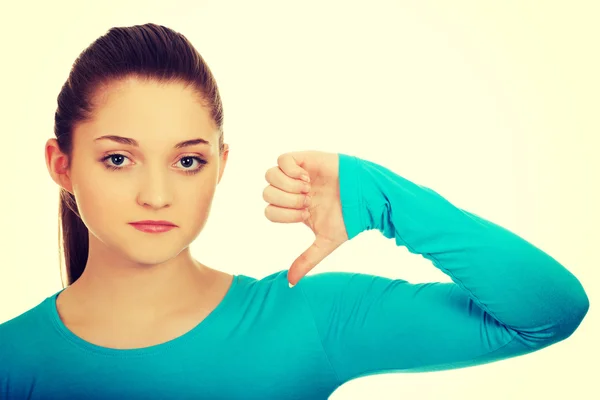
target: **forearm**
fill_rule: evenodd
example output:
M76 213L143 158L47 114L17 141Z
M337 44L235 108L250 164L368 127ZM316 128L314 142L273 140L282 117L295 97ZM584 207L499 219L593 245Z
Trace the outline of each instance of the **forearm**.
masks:
M486 312L503 324L525 335L533 341L557 340L569 336L577 327L589 308L589 300L579 280L555 259L522 238L502 227L455 206L431 189L413 183L384 167L349 155L340 154L340 185L342 206L349 240L364 230L379 229L387 238L394 238L397 245L406 246L409 251L427 258L438 268L448 275Z

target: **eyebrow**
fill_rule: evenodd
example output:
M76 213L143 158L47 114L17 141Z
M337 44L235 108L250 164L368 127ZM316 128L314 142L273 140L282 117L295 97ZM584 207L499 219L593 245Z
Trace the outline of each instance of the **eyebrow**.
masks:
M134 146L135 147L139 147L139 143L134 139L120 136L112 135L107 135L96 138L95 141L104 140L109 140L126 145ZM200 144L210 145L209 141L201 138L194 139L185 141L175 144L174 148L178 149L180 148L192 146Z

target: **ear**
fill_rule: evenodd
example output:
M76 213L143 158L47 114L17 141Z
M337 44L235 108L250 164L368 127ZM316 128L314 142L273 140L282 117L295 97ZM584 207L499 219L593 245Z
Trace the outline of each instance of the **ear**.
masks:
M70 177L69 162L68 156L61 152L56 139L50 139L46 142L45 151L46 165L51 178L61 187L73 194L72 182Z
M223 153L220 157L220 162L219 166L220 170L219 171L219 175L217 184L219 183L222 177L225 167L227 163L229 151L229 147L228 144L224 144L224 149Z

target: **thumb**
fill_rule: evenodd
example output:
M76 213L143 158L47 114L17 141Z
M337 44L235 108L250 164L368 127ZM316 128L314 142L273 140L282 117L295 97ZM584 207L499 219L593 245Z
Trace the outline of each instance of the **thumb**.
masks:
M330 254L338 247L329 240L317 237L311 246L298 257L292 264L288 272L288 279L290 287L292 287L325 258Z

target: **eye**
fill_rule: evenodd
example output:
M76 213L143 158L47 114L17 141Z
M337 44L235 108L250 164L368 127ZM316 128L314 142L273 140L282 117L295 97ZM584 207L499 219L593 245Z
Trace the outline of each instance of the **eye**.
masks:
M181 162L185 160L189 162L184 163L187 164L192 164L193 166L193 161L195 161L199 164L198 168L194 169L186 168L185 169L184 173L189 174L194 174L200 171L207 162L204 160L198 157L194 156L185 156L181 158L178 162Z
M121 164L124 159L128 159L128 157L124 155L117 153L111 153L104 157L101 161L106 168L113 171L125 169ZM193 160L197 162L199 166L194 169L188 168L184 168L184 173L190 175L198 173L203 167L207 162L203 159L199 157L195 156L182 156L178 161L179 164L183 161L183 166L193 165ZM113 165L109 164L109 161L113 162Z
M125 156L117 153L113 153L108 155L101 160L106 167L111 170L115 170L124 169L120 165L121 164L123 159L128 158ZM107 164L108 159L114 162L119 165L114 165Z

